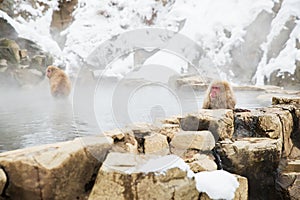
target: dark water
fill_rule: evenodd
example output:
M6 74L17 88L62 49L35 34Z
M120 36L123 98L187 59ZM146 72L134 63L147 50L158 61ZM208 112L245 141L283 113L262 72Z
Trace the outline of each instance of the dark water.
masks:
M47 83L32 89L10 89L4 88L0 89L1 94L0 103L0 152L37 145L69 140L80 136L95 135L107 130L124 127L129 124L137 122L152 122L159 118L196 111L201 108L203 97L203 92L188 90L179 91L171 89L164 84L133 81L119 82L121 81L101 81L93 85L85 86L76 86L72 95L66 100L55 100L50 96ZM257 92L237 92L236 94L238 101L237 107L248 108L260 107L269 102L261 102L255 98L261 93Z

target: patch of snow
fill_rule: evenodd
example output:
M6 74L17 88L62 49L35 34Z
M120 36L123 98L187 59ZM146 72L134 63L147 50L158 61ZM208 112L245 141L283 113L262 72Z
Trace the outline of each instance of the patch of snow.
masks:
M166 155L168 156L158 157L160 158L151 159L137 169L138 172L146 173L153 172L164 174L167 170L174 168L178 168L182 170L182 171L186 171L189 178L191 178L195 175L194 174L190 169L189 165L183 161L184 160L175 155Z
M210 198L215 199L227 199L229 200L234 198L235 192L236 190L239 186L239 182L238 182L236 177L230 173L226 171L222 170L218 170L214 171L205 171L195 174L195 179L197 184L197 188L199 192L205 192Z

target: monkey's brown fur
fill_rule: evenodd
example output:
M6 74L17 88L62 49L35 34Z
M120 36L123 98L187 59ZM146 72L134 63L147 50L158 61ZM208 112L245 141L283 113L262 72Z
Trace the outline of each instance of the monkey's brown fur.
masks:
M71 91L71 83L68 77L63 70L62 70L55 66L48 66L46 72L46 74L49 79L49 80L51 91L52 96L58 98L67 98Z
M234 109L234 108L236 104L236 100L232 89L230 85L227 81L221 81L217 80L212 82L207 90L206 95L205 95L202 108L205 109ZM216 98L211 98L210 96L211 90L213 86L219 87L220 89L220 91Z

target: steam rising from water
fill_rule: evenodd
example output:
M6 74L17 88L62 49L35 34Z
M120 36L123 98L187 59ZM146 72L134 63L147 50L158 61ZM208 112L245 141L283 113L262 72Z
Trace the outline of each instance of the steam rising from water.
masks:
M103 131L127 126L128 120L119 120L116 122L113 115L116 114L111 105L112 98L114 98L114 90L115 83L108 81L103 86L100 91L95 91L94 101L96 102L93 113L82 114L82 112L74 112L73 101L72 96L67 100L54 100L50 94L48 83L42 84L31 89L22 89L0 88L1 97L0 100L0 132L1 136L0 145L0 152L37 145L70 140L76 137L90 135L99 134ZM180 114L175 112L178 108L177 102L175 102L171 94L166 90L162 89L158 92L155 84L152 89L150 85L146 90L140 90L133 96L132 103L128 102L128 114L132 123L137 122L147 122L151 123L155 121L155 118L166 117L175 114ZM194 107L195 103L200 109L202 105L204 91L196 93L196 99L192 97L191 91L182 91L184 103L184 113L195 112ZM256 98L259 92L237 92L238 102L237 107L252 108L261 106ZM80 109L86 110L87 106L84 98L85 94L84 91L88 90L88 86L82 86L81 98L76 100L80 102ZM124 86L121 90L133 90L128 86ZM118 102L124 104L121 98Z

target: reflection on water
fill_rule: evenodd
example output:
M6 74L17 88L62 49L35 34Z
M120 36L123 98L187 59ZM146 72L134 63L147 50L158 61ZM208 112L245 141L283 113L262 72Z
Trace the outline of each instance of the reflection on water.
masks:
M139 122L153 122L157 118L197 111L201 108L204 92L194 92L190 90L178 91L174 91L161 85L151 84L122 84L115 82L105 82L97 85L97 87L88 87L76 88L73 97L67 100L54 100L49 93L48 88L42 87L36 89L22 90L16 90L0 89L1 94L0 103L0 152L37 145L69 140L81 136L98 134L105 130L123 127L130 123ZM259 92L237 92L237 97L238 103L237 107L250 108L263 106L255 99Z

